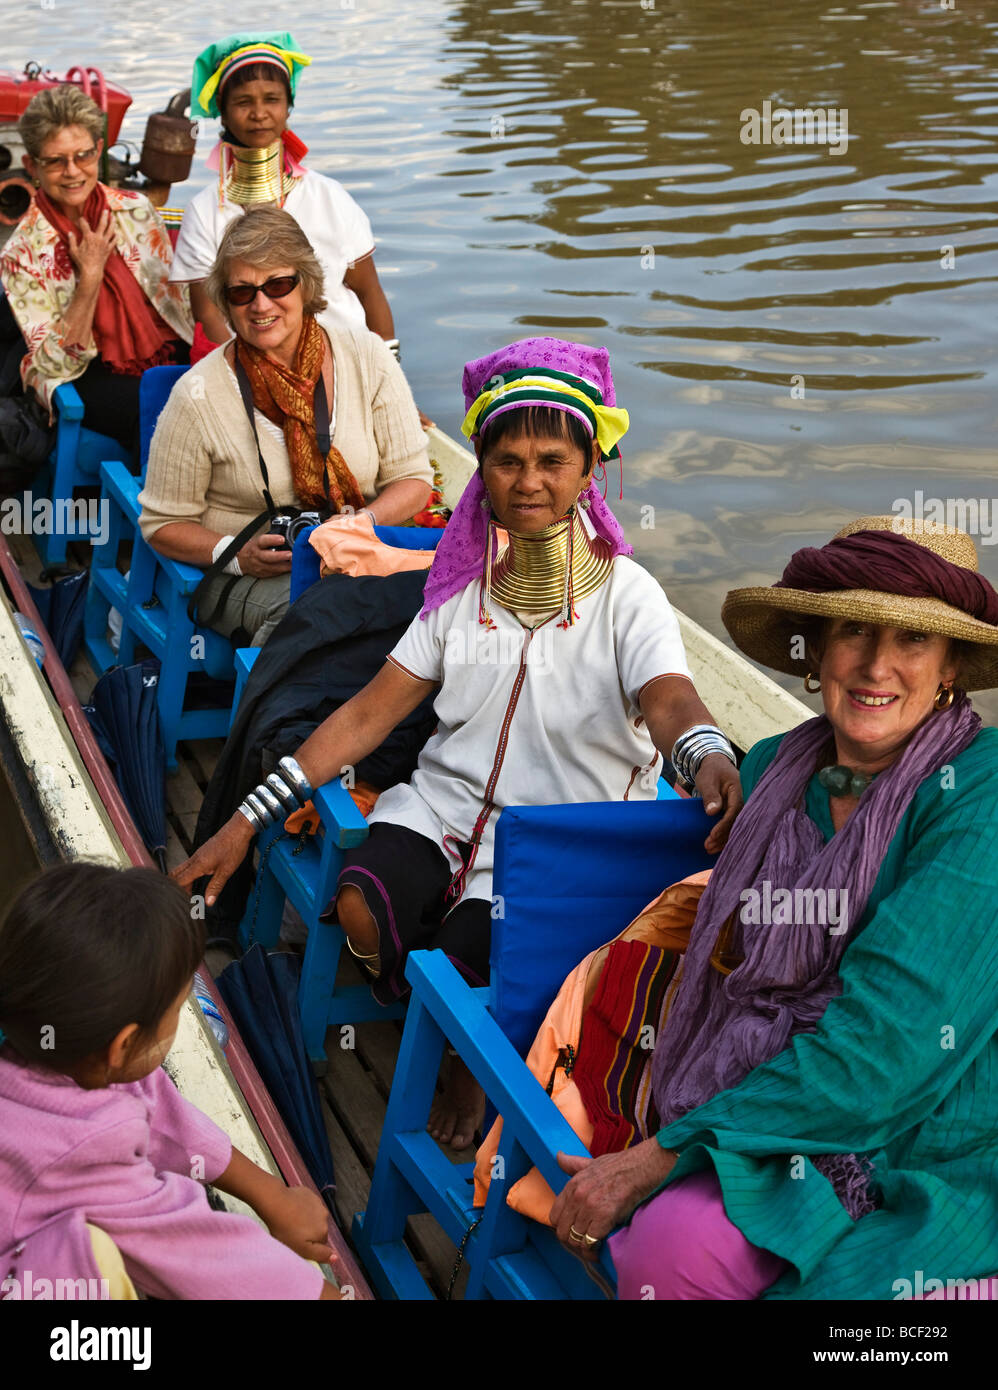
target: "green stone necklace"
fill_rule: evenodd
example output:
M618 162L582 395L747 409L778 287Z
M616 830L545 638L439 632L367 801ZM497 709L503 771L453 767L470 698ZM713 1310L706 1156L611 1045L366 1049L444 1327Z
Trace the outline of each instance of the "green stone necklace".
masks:
M833 796L851 796L857 798L861 796L877 774L868 774L856 772L842 764L822 768L818 773L819 784Z

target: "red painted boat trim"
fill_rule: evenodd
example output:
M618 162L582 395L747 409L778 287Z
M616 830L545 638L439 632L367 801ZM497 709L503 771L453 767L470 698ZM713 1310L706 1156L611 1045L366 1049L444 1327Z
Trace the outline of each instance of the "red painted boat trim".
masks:
M0 569L15 606L31 623L46 647L43 669L75 743L129 859L136 866L155 867L139 835L65 671L4 536L0 535ZM284 1180L291 1186L305 1186L318 1191L247 1050L210 976L206 974L209 992L228 1026L229 1040L224 1056ZM374 1295L334 1220L330 1218L328 1232L332 1255L329 1263L341 1287L349 1286L355 1300L373 1300Z

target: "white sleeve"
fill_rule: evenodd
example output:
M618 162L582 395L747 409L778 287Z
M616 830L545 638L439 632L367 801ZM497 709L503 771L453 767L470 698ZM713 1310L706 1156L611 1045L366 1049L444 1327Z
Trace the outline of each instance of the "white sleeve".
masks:
M208 275L214 263L218 248L201 215L196 197L185 209L171 267L170 280L176 282L194 282L202 280Z
M691 677L677 619L664 591L655 579L639 565L623 556L615 560L614 641L618 671L623 689L635 708L639 708L640 694L644 686L657 677L667 675Z
M349 266L371 254L374 249L374 237L369 219L359 205L341 184L333 180L329 180L335 191L336 214L340 227L340 248Z
M388 658L392 663L414 678L439 684L443 677L444 637L449 625L442 615L453 606L450 600L422 619L417 614Z

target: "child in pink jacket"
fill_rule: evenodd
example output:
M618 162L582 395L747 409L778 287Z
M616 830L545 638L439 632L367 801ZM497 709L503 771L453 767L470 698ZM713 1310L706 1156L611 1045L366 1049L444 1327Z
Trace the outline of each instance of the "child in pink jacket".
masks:
M0 929L0 1026L8 1039L0 1051L0 1255L9 1256L44 1227L57 1231L77 1212L114 1241L138 1290L161 1299L314 1299L340 1296L311 1261L329 1258L325 1205L309 1188L290 1189L235 1149L224 1132L180 1095L160 1065L170 1048L204 946L202 925L191 918L189 900L173 883L152 870L74 863L48 870L18 896ZM243 1199L262 1217L271 1235L247 1216L211 1209L202 1182Z

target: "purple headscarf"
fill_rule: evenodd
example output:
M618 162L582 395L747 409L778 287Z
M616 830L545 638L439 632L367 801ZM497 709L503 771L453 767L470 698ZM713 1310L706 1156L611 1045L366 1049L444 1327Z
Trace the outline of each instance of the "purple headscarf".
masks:
M975 571L953 563L906 536L892 531L856 531L846 537L836 537L820 548L804 548L794 553L774 589L786 587L813 592L826 592L847 589L866 589L909 597L939 599L981 621L998 626L998 594L988 580Z
M756 1067L780 1054L795 1034L814 1032L830 1001L842 991L838 965L864 911L888 847L920 783L971 744L982 722L962 693L948 710L931 715L916 731L899 758L869 785L845 825L826 845L816 827L799 805L821 752L833 736L827 716L810 719L787 734L735 823L700 902L685 957L682 983L653 1055L652 1074L656 1106L663 1126L738 1083ZM838 905L847 904L847 914L832 935L827 925L799 921L746 924L742 894L748 882L762 896L768 881L772 901L777 889L838 891ZM812 1160L829 1179L854 1218L871 1209L864 1170L855 1155L836 1152ZM726 977L710 963L725 923L734 918L733 952L744 958Z
M421 615L422 619L482 574L489 531L488 494L478 471L469 482L443 533L427 578ZM550 338L523 339L465 365L462 384L468 410L491 378L509 371L545 367L583 378L599 388L606 406L617 405L607 350ZM633 553L615 517L603 498L594 480L581 496L589 502L588 516L597 535L609 543L614 555ZM548 400L544 406L561 408ZM493 536L493 559L497 547Z

